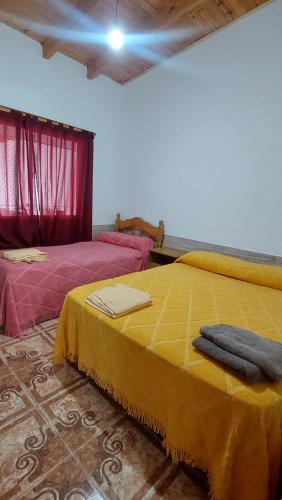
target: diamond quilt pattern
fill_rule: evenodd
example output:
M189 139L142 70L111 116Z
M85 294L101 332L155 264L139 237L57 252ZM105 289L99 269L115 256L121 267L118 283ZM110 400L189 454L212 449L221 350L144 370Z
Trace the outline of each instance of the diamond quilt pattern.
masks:
M282 381L276 384L259 383L254 386L248 386L193 348L192 340L199 335L199 328L204 324L227 323L252 330L268 338L282 342L282 291L232 278L180 263L176 263L142 272L116 278L102 284L122 283L151 293L153 300L152 306L115 320L109 318L84 303L85 297L102 283L89 284L72 291L67 296L60 320L55 347L55 361L69 359L78 361L78 366L93 377L104 388L108 389L131 414L138 417L163 435L165 447L176 461L183 460L208 472L212 498L228 500L241 500L274 498L279 476L282 445Z
M66 293L72 289L83 284L118 276L128 273L141 270L144 257L141 251L136 249L107 243L91 241L69 245L43 248L48 256L47 262L30 264L24 263L14 264L1 257L0 262L0 287L1 291L0 308L0 323L4 328L5 334L12 336L19 336L23 331L39 322L54 318L59 315Z

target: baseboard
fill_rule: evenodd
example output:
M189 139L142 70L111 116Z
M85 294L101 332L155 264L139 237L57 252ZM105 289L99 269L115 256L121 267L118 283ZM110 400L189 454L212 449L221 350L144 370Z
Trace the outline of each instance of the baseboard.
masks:
M278 256L245 250L216 244L179 237L167 234L165 236L163 246L166 246L186 251L201 250L211 251L220 253L231 256L236 257L255 262L273 265L282 265L282 257ZM108 224L106 225L93 225L93 238L98 232L105 231L114 231L114 224Z
M282 265L282 257L273 255L250 251L222 245L215 244L184 238L179 237L171 235L165 235L164 246L167 246L187 251L187 252L195 250L203 250L216 252L231 256L236 257L255 262L267 264L272 265Z
M93 225L92 228L92 237L94 238L97 233L105 231L114 231L114 224L106 224L104 225Z

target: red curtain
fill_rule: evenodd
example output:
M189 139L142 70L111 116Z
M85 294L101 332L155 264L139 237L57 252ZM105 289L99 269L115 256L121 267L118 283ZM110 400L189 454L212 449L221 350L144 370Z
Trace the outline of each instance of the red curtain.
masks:
M0 248L17 248L31 246L65 244L92 239L92 187L93 165L93 133L78 131L48 122L42 122L33 116L24 116L20 113L0 111Z

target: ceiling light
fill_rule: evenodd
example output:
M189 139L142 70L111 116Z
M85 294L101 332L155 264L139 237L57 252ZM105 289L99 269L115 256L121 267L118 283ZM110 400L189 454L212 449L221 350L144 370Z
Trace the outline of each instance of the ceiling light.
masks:
M108 42L111 48L115 50L120 50L124 45L124 34L122 30L118 27L113 27L115 28L112 28L108 35Z
M123 46L125 41L125 37L123 32L121 28L120 27L118 20L118 4L119 0L116 0L115 15L115 21L114 25L110 31L108 35L108 43L113 50L120 50Z

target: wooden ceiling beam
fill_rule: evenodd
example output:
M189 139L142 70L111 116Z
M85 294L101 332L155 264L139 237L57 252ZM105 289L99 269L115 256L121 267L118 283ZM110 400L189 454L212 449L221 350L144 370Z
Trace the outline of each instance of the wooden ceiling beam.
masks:
M42 44L42 54L44 59L50 59L56 52L60 50L60 47L64 40L55 36L55 35L47 38ZM89 11L102 4L106 0L79 0L74 7L76 10L83 14L87 14ZM78 26L79 22L70 18L69 16L63 16L60 21L54 28L60 28L71 29Z
M180 21L182 16L191 12L196 9L201 7L208 0L176 0L175 4L178 8L173 10L168 16L168 12L163 12L157 20L151 20L147 24L148 28L148 32L157 32L168 30L173 27L176 23ZM112 64L119 63L109 49L107 52L100 57L92 60L87 64L87 78L91 80L96 78L102 74L105 74L110 69ZM120 16L128 30L131 32L138 31L140 27L139 23L125 15L124 5L121 3ZM165 42L158 42L154 44L154 50L156 50L156 54L158 54L165 59L171 55L168 50L169 44L166 46ZM142 71L137 71L135 76L142 73L155 64L148 61L140 55L132 53L131 56L139 62L139 68L145 65L145 70L143 67ZM119 83L121 82L114 78L114 81ZM122 59L124 60L124 55Z
M198 7L201 7L206 0L185 0L179 0L176 2L180 8L172 11L168 19L167 13L160 16L160 19L150 22L150 31L159 31L170 28L175 23L184 15ZM94 59L87 64L87 78L91 80L96 78L105 72L106 70L114 60L109 51L101 56ZM124 16L124 12L121 3L120 16L125 22L127 28L134 32L138 27L137 23ZM142 57L135 55L136 58L142 61Z
M103 74L107 67L112 61L113 60L107 50L105 55L100 55L98 56L87 64L87 78L91 80L94 79L102 74Z
M105 30L115 15L115 0L57 0L69 9L60 14L54 0L21 0L0 0L0 21L34 39L42 45L44 58L49 58L58 51L86 66L88 78L92 79L103 73L116 82L123 83L141 74L150 67L182 50L238 17L253 10L262 3L268 3L268 0L132 0L120 0L119 9L119 19L128 33L144 33L151 34L152 42L142 54L142 42L139 50L133 51L130 47L119 54L115 54L105 46L79 42L76 38L64 37L64 31L69 32L77 30L87 31L87 19L91 30L91 20L95 26L95 21ZM48 27L48 35L40 31L40 24Z

